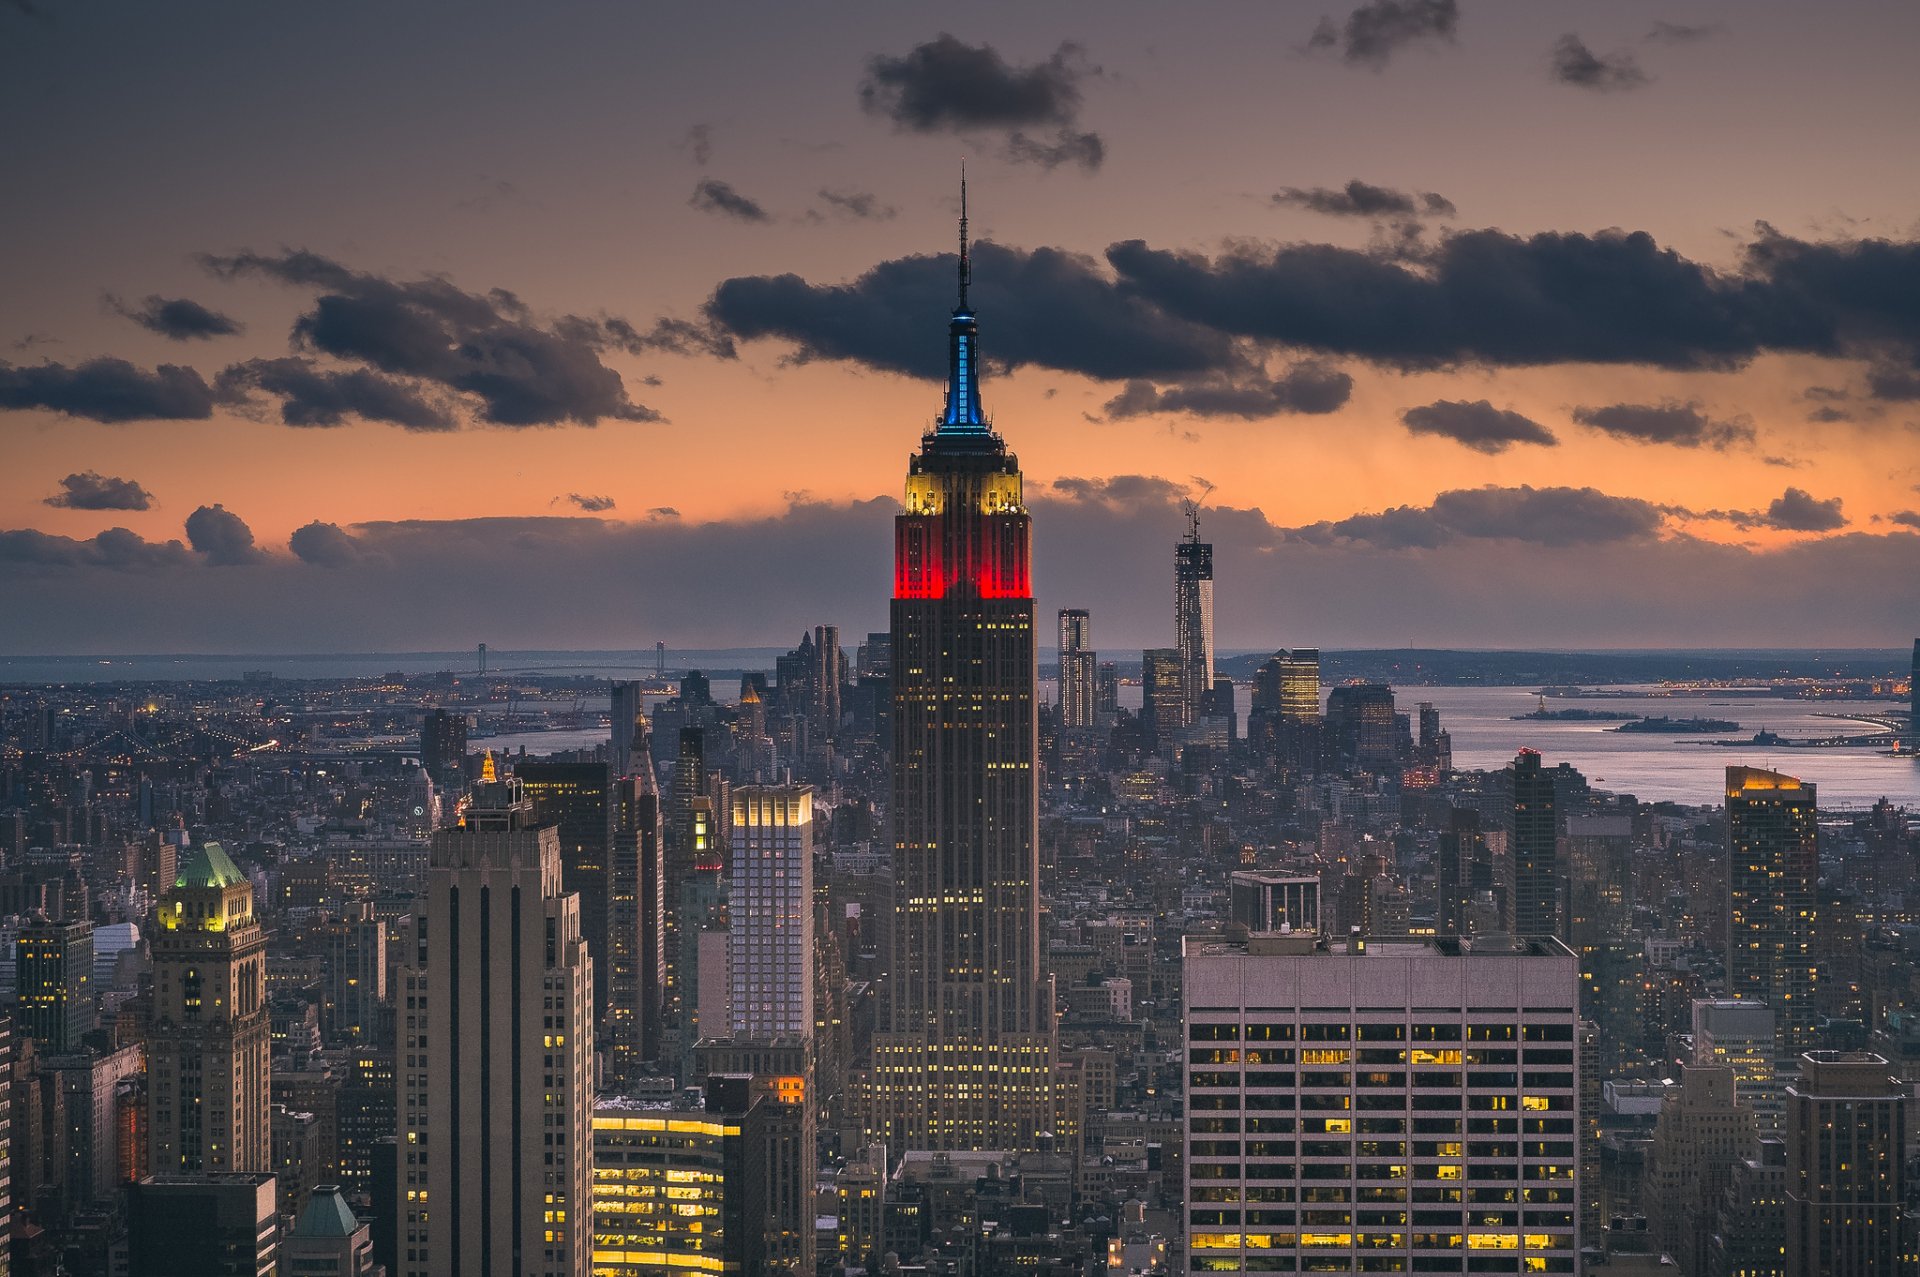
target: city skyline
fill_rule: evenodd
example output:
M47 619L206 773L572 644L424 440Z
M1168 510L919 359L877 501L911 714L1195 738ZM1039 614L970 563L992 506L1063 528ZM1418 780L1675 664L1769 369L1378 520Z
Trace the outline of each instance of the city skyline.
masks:
M1222 646L1483 645L1891 645L1915 630L1915 603L1880 586L1920 568L1920 469L1912 458L1916 318L1872 285L1916 270L1910 174L1837 168L1828 137L1897 149L1911 13L1782 5L1502 9L1442 2L1383 36L1336 13L1219 11L1179 33L1124 5L1095 22L986 8L948 34L874 11L724 36L702 15L474 8L455 43L498 79L461 79L412 55L445 34L424 12L388 18L374 42L351 11L286 27L218 4L160 18L19 4L0 14L0 102L40 114L2 230L35 247L0 303L0 431L16 461L0 479L0 587L25 604L0 617L0 651L109 650L104 636L138 633L151 651L422 649L474 642L490 574L536 603L491 642L524 647L766 642L829 614L851 633L878 628L899 424L921 420L936 367L906 322L952 267L943 237L959 158L973 171L980 289L1002 328L990 351L1000 411L1023 422L1040 608L1090 607L1114 649L1165 642L1164 607L1077 584L1153 567L1180 528L1180 502L1209 488ZM155 66L191 76L212 56L252 109L229 114L158 92ZM323 103L348 40L367 127L340 132ZM1797 69L1813 81L1788 131L1767 110L1779 77ZM715 612L739 588L776 600L749 619ZM510 72L565 65L557 96ZM1527 604L1489 583L1525 575ZM828 422L822 448L789 445Z

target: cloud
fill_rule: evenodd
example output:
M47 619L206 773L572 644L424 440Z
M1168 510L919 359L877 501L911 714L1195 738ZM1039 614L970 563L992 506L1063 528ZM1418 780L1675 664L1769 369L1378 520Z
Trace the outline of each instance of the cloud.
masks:
M1634 89L1648 83L1649 79L1632 54L1624 51L1605 55L1596 54L1577 35L1570 33L1561 37L1554 45L1550 57L1552 78L1563 84L1600 92L1607 92Z
M1453 217L1457 210L1451 201L1434 192L1414 193L1370 184L1353 178L1340 188L1284 188L1270 197L1273 204L1330 216L1376 218L1403 217Z
M696 123L688 128L679 145L681 149L688 153L696 165L703 167L709 162L712 156L712 125L708 123Z
M1440 401L1407 409L1402 415L1402 421L1412 433L1437 435L1452 439L1474 450L1489 454L1501 453L1515 443L1533 443L1554 447L1559 441L1547 428L1517 412L1495 408L1488 400L1473 401Z
M280 397L279 415L284 424L297 427L333 427L345 424L349 417L399 425L411 431L442 431L454 429L458 423L450 411L421 392L416 383L386 376L364 369L332 370L319 367L312 360L296 357L250 360L224 369L215 379L216 388L226 402L244 402L250 388Z
M1908 402L1920 400L1920 370L1891 364L1881 364L1870 368L1867 375L1869 394L1876 399L1889 402Z
M234 566L258 562L264 555L255 545L253 533L242 519L219 504L198 507L184 522L189 545L194 551L204 556L208 563L217 566Z
M72 366L49 361L36 365L12 365L0 360L0 410L43 409L99 422L116 423L140 420L194 420L210 418L214 401L213 391L197 371L183 365L163 364L148 372L120 358L101 357Z
M758 202L741 194L730 184L719 179L707 178L698 182L688 203L697 210L746 222L763 223L770 219L766 209Z
M332 568L345 568L360 562L363 556L355 539L337 524L316 520L295 530L290 537L289 550L302 562L316 566Z
M101 635L136 635L147 650L293 652L463 649L481 632L495 649L628 648L637 632L686 648L769 644L826 618L855 634L884 628L891 575L891 498L838 504L798 501L770 515L726 520L557 518L379 522L301 531L291 554L268 554L243 573L219 569L177 542L150 543L122 529L83 542L34 532L0 532L0 652L103 651ZM1287 518L1254 508L1207 507L1202 526L1236 606L1221 613L1221 645L1270 648L1279 641L1377 647L1385 634L1432 646L1624 647L1721 645L1732 631L1754 646L1884 646L1886 634L1915 632L1911 591L1860 591L1859 581L1920 578L1920 535L1843 533L1759 549L1649 532L1659 516L1626 499L1574 489L1497 489L1394 508L1433 545L1408 547L1406 534L1304 535ZM1030 483L1040 613L1086 605L1098 615L1103 647L1118 652L1164 642L1164 602L1136 580L1155 571L1184 527L1179 503L1191 487L1155 476L1125 475ZM751 610L728 605L742 596L762 602ZM581 579L608 587L582 592Z
M891 205L883 204L875 194L862 191L838 191L824 188L819 191L819 197L834 214L853 220L890 220L896 216L897 210Z
M1598 407L1575 407L1571 415L1576 423L1600 430L1617 438L1638 442L1667 444L1683 447L1707 447L1723 450L1736 444L1753 442L1754 428L1742 422L1716 421L1707 417L1697 403L1668 400L1658 404L1617 404Z
M1554 547L1655 539L1665 524L1662 510L1639 498L1612 496L1591 488L1521 486L1508 488L1493 486L1440 492L1427 507L1400 506L1375 514L1362 514L1287 530L1289 538L1319 544L1360 541L1379 549L1430 549L1464 539L1500 539Z
M1650 42L1677 45L1696 43L1721 33L1725 27L1717 23L1690 25L1659 20L1655 22L1644 38Z
M1783 530L1806 532L1828 532L1844 527L1848 521L1842 513L1842 499L1837 497L1819 501L1802 488L1788 487L1782 495L1771 502L1765 516L1766 525Z
M103 475L90 471L70 474L60 481L63 490L44 499L44 504L55 507L93 511L145 511L152 507L152 494L136 481Z
M1338 50L1347 63L1381 71L1399 50L1416 45L1454 41L1459 17L1456 0L1374 0L1353 10L1339 26L1330 17L1322 18L1309 40L1309 50Z
M681 512L675 507L650 507L646 512L650 518L671 519L677 519L681 517Z
M991 44L968 45L945 32L900 56L876 55L868 60L867 75L858 91L863 110L890 120L898 130L918 133L989 134L1001 137L1005 158L1052 168L1069 161L1089 170L1097 169L1105 157L1104 141L1096 134L1076 130L1085 80L1101 75L1078 44L1062 43L1047 60L1024 66L1012 64ZM1033 137L1031 130L1051 130L1051 140Z
M110 294L106 301L113 310L142 327L173 340L203 340L238 334L245 327L233 318L189 299L169 299L154 295L147 296L138 308L130 308Z
M1116 421L1151 414L1174 413L1205 417L1235 417L1254 420L1285 414L1325 414L1337 411L1350 397L1353 381L1346 372L1310 361L1295 365L1275 379L1262 374L1242 376L1212 376L1160 388L1145 380L1128 381L1120 393L1107 401L1102 410Z
M1909 528L1920 529L1920 511L1912 510L1902 510L1888 516L1889 522Z
M613 510L616 504L615 499L604 495L590 495L578 493L569 493L567 499L580 509L587 512L595 513Z
M618 374L602 362L600 354L623 343L608 322L570 316L544 323L515 294L499 288L483 294L468 292L439 276L404 282L357 271L308 251L286 251L276 255L250 253L203 257L204 264L221 277L257 276L314 293L313 307L296 319L291 336L296 352L319 354L372 369L465 397L481 422L510 427L596 424L602 420L657 421L660 415L630 399ZM401 406L389 395L386 408L419 419L417 407ZM332 392L348 397L357 388L333 386ZM638 335L631 325L619 320L625 334Z

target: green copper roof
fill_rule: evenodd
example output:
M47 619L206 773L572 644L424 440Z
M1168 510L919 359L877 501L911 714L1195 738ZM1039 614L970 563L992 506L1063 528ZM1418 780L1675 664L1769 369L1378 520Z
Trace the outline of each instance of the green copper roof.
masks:
M246 878L217 842L205 842L187 851L178 863L174 888L200 888L221 889L246 882Z
M297 1221L293 1235L300 1237L349 1237L360 1227L359 1222L337 1186L317 1186L313 1196Z

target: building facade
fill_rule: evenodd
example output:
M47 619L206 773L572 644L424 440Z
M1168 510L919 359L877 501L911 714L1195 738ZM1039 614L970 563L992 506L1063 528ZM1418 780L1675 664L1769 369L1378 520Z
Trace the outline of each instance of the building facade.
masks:
M1813 1043L1819 968L1814 952L1819 906L1819 861L1816 786L1778 772L1737 766L1726 769L1728 913L1727 992L1731 997L1765 1004L1774 1012L1777 1058L1789 1065Z
M1331 943L1302 935L1254 937L1244 944L1194 938L1186 940L1183 992L1188 1084L1184 1166L1189 1272L1575 1272L1579 1250L1577 965L1570 951L1552 938L1483 952L1454 940Z
M585 1277L590 1253L590 1126L594 1076L591 960L581 931L578 898L563 887L558 829L537 823L533 804L515 778L498 779L490 756L461 824L434 835L424 909L418 912L401 978L400 1039L402 1086L398 1215L401 1273L424 1277L447 1273Z
M1214 685L1214 582L1212 545L1199 539L1198 505L1187 502L1188 533L1175 547L1175 601L1174 612L1176 645L1180 658L1183 694L1187 703L1189 723L1205 713L1204 700Z
M1037 815L1035 607L1031 582L1031 529L1017 460L988 422L980 404L975 316L967 300L968 265L963 214L960 299L949 324L949 375L945 409L910 462L903 513L896 518L895 588L890 610L894 688L892 816L896 883L891 961L873 1050L877 1123L890 1150L1031 1147L1050 1123L1054 994L1041 969Z
M729 1035L736 1038L769 1038L788 1034L811 1035L814 1025L813 789L808 785L741 786L732 791L731 877L728 900Z
M1090 613L1085 609L1061 609L1058 615L1059 676L1058 699L1061 727L1071 729L1091 728L1096 722L1096 678L1097 654L1092 646Z
M1796 1081L1787 1088L1787 1277L1863 1277L1914 1272L1915 1255L1905 1215L1908 1088L1893 1076L1887 1060L1873 1053L1819 1050L1802 1055Z
M149 1166L155 1175L272 1171L270 1115L270 1018L265 994L266 936L254 914L253 886L217 843L202 843L180 857L173 888L161 901L151 944L154 967L153 1021L147 1043L149 1086Z

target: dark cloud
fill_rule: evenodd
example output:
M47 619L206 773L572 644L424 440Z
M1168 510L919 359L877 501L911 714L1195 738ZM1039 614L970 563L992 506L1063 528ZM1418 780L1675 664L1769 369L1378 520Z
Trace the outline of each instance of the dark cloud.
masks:
M891 499L843 504L799 502L770 516L705 523L661 516L628 522L594 517L372 523L301 535L294 554L269 555L243 573L218 569L177 542L147 543L125 529L88 541L0 531L0 652L100 650L101 634L135 634L149 650L339 651L461 649L482 632L496 649L621 648L640 632L680 646L762 645L828 618L850 633L884 629L891 570ZM1399 508L1415 550L1406 531L1369 536L1307 535L1258 509L1210 506L1202 517L1220 580L1230 582L1236 606L1222 616L1221 645L1270 648L1283 639L1376 647L1382 634L1407 634L1430 646L1715 646L1732 631L1754 646L1883 646L1886 634L1913 632L1911 591L1859 589L1859 582L1920 579L1920 535L1905 530L1803 538L1766 550L1640 532L1656 522L1624 499L1554 490L1501 489ZM1136 579L1154 571L1183 526L1179 502L1191 488L1149 475L1031 484L1040 614L1065 606L1092 606L1114 651L1164 641L1164 603ZM1560 526L1530 506L1555 506ZM103 578L102 567L142 568ZM765 606L728 606L746 596Z
M1648 41L1673 45L1696 43L1721 33L1725 29L1718 23L1692 25L1675 23L1662 20L1655 22L1644 38Z
M656 518L677 519L681 517L680 511L676 507L651 507L646 513L651 517Z
M1452 201L1434 192L1414 193L1370 184L1353 178L1341 188L1284 188L1270 197L1273 204L1331 216L1377 218L1400 217L1452 217L1457 211Z
M1338 50L1347 63L1382 70L1400 49L1423 43L1453 42L1459 17L1456 0L1374 0L1353 10L1341 25L1329 17L1322 18L1309 40L1309 50Z
M688 153L696 165L704 167L712 158L712 125L707 123L697 123L689 127L680 144L681 149Z
M0 410L42 409L96 421L114 423L142 420L196 420L211 417L214 393L198 372L189 367L165 363L148 372L120 358L102 357L71 366L49 361L36 365L12 365L0 361Z
M1889 402L1908 402L1920 400L1920 370L1891 364L1880 364L1870 368L1867 375L1868 391L1872 398Z
M972 301L983 317L982 355L1006 368L1032 364L1107 380L1180 380L1199 375L1243 370L1245 363L1228 336L1165 313L1146 299L1120 291L1091 258L1057 249L1017 250L985 242L974 246ZM944 352L936 335L946 322L940 300L952 295L957 261L953 253L887 260L846 285L813 285L795 275L737 277L721 283L706 306L707 319L721 332L736 339L779 338L793 343L795 360L841 359L883 370L931 378L944 377Z
M1656 538L1665 523L1661 509L1638 498L1612 496L1591 488L1521 486L1508 488L1492 486L1441 492L1427 508L1406 506L1288 530L1289 537L1313 543L1362 542L1383 549L1434 548L1461 539L1505 539L1554 548Z
M1617 404L1598 407L1575 407L1571 414L1576 423L1600 430L1615 437L1643 443L1657 443L1685 447L1708 447L1723 450L1736 444L1753 442L1753 427L1743 422L1717 421L1706 416L1697 403L1668 400L1659 404Z
M149 294L138 307L130 307L110 295L107 300L113 310L142 327L173 340L202 340L237 334L243 331L243 325L232 318L192 300L183 298L171 299Z
M1515 443L1530 443L1553 446L1559 441L1547 428L1517 412L1495 408L1487 399L1475 401L1440 401L1407 409L1402 415L1402 421L1411 432L1437 435L1452 439L1474 450L1490 454L1501 453Z
M44 499L44 504L55 507L93 511L145 511L152 507L152 494L136 481L102 475L92 470L68 475L60 481L62 490Z
M1817 499L1803 489L1789 486L1781 496L1770 503L1765 516L1766 525L1783 530L1807 532L1828 532L1844 527L1848 521L1842 512L1842 498Z
M1632 54L1623 51L1605 55L1596 54L1577 35L1570 33L1561 37L1554 45L1550 57L1551 76L1560 83L1595 91L1606 92L1632 89L1648 83L1649 79Z
M360 562L363 556L355 539L337 524L316 520L295 530L290 537L289 548L296 558L307 564L331 568L346 568Z
M1242 376L1211 376L1160 388L1145 380L1129 380L1120 393L1106 402L1103 409L1109 418L1126 419L1144 415L1174 413L1205 417L1234 417L1255 420L1286 414L1325 414L1337 411L1350 397L1353 381L1346 372L1310 361L1295 365L1275 379L1261 373Z
M1104 142L1097 134L1076 130L1085 80L1102 74L1077 44L1063 42L1047 60L1022 67L1011 63L989 43L974 47L946 33L915 47L902 56L874 55L858 93L864 110L889 119L899 129L918 133L993 134L1001 137L1005 156L1012 161L1036 163L1048 168L1072 162L1092 171L1104 160ZM1051 130L1051 138L1034 136L1032 130Z
M613 510L616 504L615 499L609 496L574 493L569 493L567 499L581 510L593 513L603 512Z
M88 539L76 539L30 530L0 530L0 574L9 574L9 570L31 572L59 569L95 567L128 572L140 572L179 567L190 563L193 557L179 541L150 542L128 529L115 527ZM89 640L75 637L76 647ZM5 628L5 620L0 618L0 630Z
M279 415L285 425L300 427L333 427L343 425L351 417L394 424L416 432L453 430L458 424L449 409L424 395L416 383L363 369L330 370L298 356L273 359L257 359L230 366L216 377L215 384L224 401L243 402L249 390L258 390L280 398Z
M763 223L770 220L769 214L760 203L738 192L730 183L709 177L698 182L688 203L700 211L748 222Z
M882 203L874 193L860 191L838 191L824 188L819 191L819 198L837 215L854 220L889 220L896 216L897 211L893 206Z
M1920 529L1920 511L1912 510L1902 510L1888 516L1890 522L1909 528Z
M406 377L476 400L478 420L501 426L592 425L604 420L658 421L658 414L630 400L619 375L601 361L601 353L618 343L604 321L541 322L518 296L499 288L484 294L470 293L437 276L403 282L357 271L303 250L274 255L247 253L202 260L220 276L254 275L315 292L314 306L295 321L292 337L296 349L370 367L389 376Z
M595 350L618 349L633 355L661 352L682 355L700 354L722 359L734 359L737 353L732 339L709 324L670 318L657 319L649 330L642 332L627 320L617 317L585 318L568 314L555 321L554 328L559 335ZM647 384L660 384L655 379Z
M257 562L264 556L255 545L253 534L245 521L219 504L197 508L184 522L189 545L194 551L204 556L209 564L217 566L233 566Z

